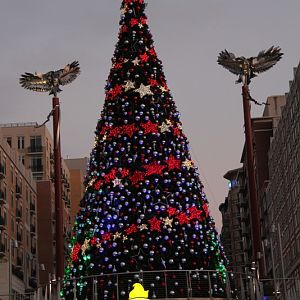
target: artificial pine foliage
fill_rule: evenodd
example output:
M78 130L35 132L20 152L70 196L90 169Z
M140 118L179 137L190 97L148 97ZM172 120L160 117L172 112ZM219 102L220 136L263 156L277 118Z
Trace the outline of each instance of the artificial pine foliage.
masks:
M64 299L73 299L73 278L128 272L164 270L217 270L212 283L213 295L222 296L224 292L225 256L208 209L208 203L196 168L190 156L187 139L183 132L178 112L167 85L161 62L157 56L144 12L145 6L144 0L123 0L121 8L121 17L119 38L112 62L112 68L107 81L105 103L95 133L95 144L92 151L86 181L86 191L76 219L70 249L69 263L65 271L65 281L61 294ZM99 281L99 299L116 299L114 276ZM78 279L76 289L76 299L91 299L91 288L86 279ZM169 297L181 297L186 291L182 288L178 288L178 278L175 273L168 278ZM149 281L150 296L156 292L150 288L166 284L162 277L156 275L155 282ZM196 287L200 295L208 296L208 288L200 285ZM128 299L128 291L119 289L121 299Z

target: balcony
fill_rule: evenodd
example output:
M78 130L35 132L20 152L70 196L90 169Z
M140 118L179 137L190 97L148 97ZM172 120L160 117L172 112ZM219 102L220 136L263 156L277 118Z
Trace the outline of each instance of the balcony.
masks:
M17 257L17 263L16 267L20 269L22 269L23 265L23 261L22 257L18 256Z
M0 206L2 204L6 204L6 196L4 192L5 191L0 190Z
M31 276L32 278L36 278L37 277L37 273L35 269L32 268L31 271Z
M16 185L16 198L18 199L22 198L22 189L17 183Z
M31 246L31 251L32 255L36 255L36 246L34 245Z
M66 205L69 209L71 206L71 201L69 197L66 197L65 202Z
M31 214L35 214L36 212L36 208L35 203L30 202L30 212Z
M17 241L20 243L22 243L22 234L19 232L17 232Z
M54 155L51 151L50 156L50 163L53 164L54 164Z
M34 289L38 288L37 287L37 282L36 277L33 278L32 276L29 280L29 284L31 288L32 287Z
M6 218L5 218L2 216L0 216L0 228L1 230L5 230L7 226Z
M2 258L6 255L6 251L5 244L1 242L0 243L0 258Z
M0 164L0 180L5 178L6 176L5 172L5 168L3 164Z
M22 221L22 210L20 208L16 208L16 219L18 222Z
M33 224L31 224L30 227L30 231L31 235L35 235L36 233L36 226Z
M19 268L14 265L12 265L12 273L18 277L18 278L22 280L24 279L24 275L23 270Z
M34 165L36 166L31 166L31 171L34 173L42 173L43 171L43 165Z
M43 146L31 145L33 146L28 147L28 152L29 156L31 154L42 154L43 152Z

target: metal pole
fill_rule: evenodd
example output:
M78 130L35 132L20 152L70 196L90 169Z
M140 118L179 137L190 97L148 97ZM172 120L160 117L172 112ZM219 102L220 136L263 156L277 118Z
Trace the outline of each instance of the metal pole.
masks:
M254 158L252 125L251 121L250 106L250 100L249 88L247 84L244 84L242 88L243 100L244 117L245 127L246 151L247 157L247 166L248 176L249 188L251 215L252 238L254 251L253 256L256 262L260 262L260 271L263 267L260 260L261 246L261 238L260 225L259 212L257 200L256 189L256 181L254 167Z
M54 152L55 186L55 204L56 226L56 276L57 280L63 279L64 269L64 250L63 227L63 214L62 191L62 184L61 180L62 176L61 157L60 134L60 107L59 98L54 97L52 102L53 106L53 126L54 148Z
M49 300L53 299L52 298L52 274L50 273L48 274L49 280Z
M9 299L11 299L12 293L12 252L11 254L12 250L12 242L10 238L9 240L9 263L8 261L9 265Z
M276 273L274 259L273 244L272 240L272 236L270 234L270 241L271 253L271 257L272 265L273 275L274 287L275 299L278 299L277 294L277 286Z
M119 300L119 277L118 276L120 275L116 275L117 277L117 300Z
M286 282L285 277L286 279L285 272L283 257L283 251L282 247L281 230L279 222L277 226L278 230L279 245L280 255L281 262L282 274L283 281L284 295L284 300L286 296L287 298L287 293Z
M211 283L210 272L207 272L208 274L209 289L209 299L212 299L212 288Z

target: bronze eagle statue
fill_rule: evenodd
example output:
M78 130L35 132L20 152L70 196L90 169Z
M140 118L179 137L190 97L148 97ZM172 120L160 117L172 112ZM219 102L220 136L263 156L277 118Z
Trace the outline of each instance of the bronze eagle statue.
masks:
M275 47L273 46L267 50L260 51L256 57L245 58L245 56L237 57L232 53L228 52L226 49L220 53L217 62L232 73L239 76L239 77L236 83L241 83L249 85L252 78L256 77L258 73L265 72L271 68L282 58L283 54L280 47Z
M27 89L39 92L49 92L49 95L54 95L56 98L57 93L61 92L60 86L63 86L69 84L75 80L80 73L79 61L75 61L70 64L68 64L62 69L55 71L50 71L46 73L39 73L35 72L34 74L30 73L26 73L21 75L20 82L21 86Z

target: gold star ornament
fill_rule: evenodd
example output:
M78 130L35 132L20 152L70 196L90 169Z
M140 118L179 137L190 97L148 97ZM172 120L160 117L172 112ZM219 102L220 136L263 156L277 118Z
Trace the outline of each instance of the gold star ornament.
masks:
M163 122L161 126L159 126L161 132L163 133L167 131L169 131L169 129L170 125L169 125L164 122Z
M193 162L190 160L186 160L181 164L188 169L192 168L193 166Z
M140 231L147 230L148 228L149 227L145 224L143 224L139 226Z
M130 90L135 88L135 86L134 82L130 81L126 81L126 85L124 86L125 92L126 92Z
M163 219L165 227L166 226L170 226L172 229L172 225L173 219L171 219L168 217L164 219Z
M150 85L146 86L143 84L141 84L139 88L134 91L139 93L141 98L142 98L147 95L153 95L153 93L150 88Z
M116 240L116 239L121 238L121 234L118 232L117 232L113 235L113 239Z
M138 57L137 57L131 62L135 65L133 66L138 66L140 62L140 61Z

